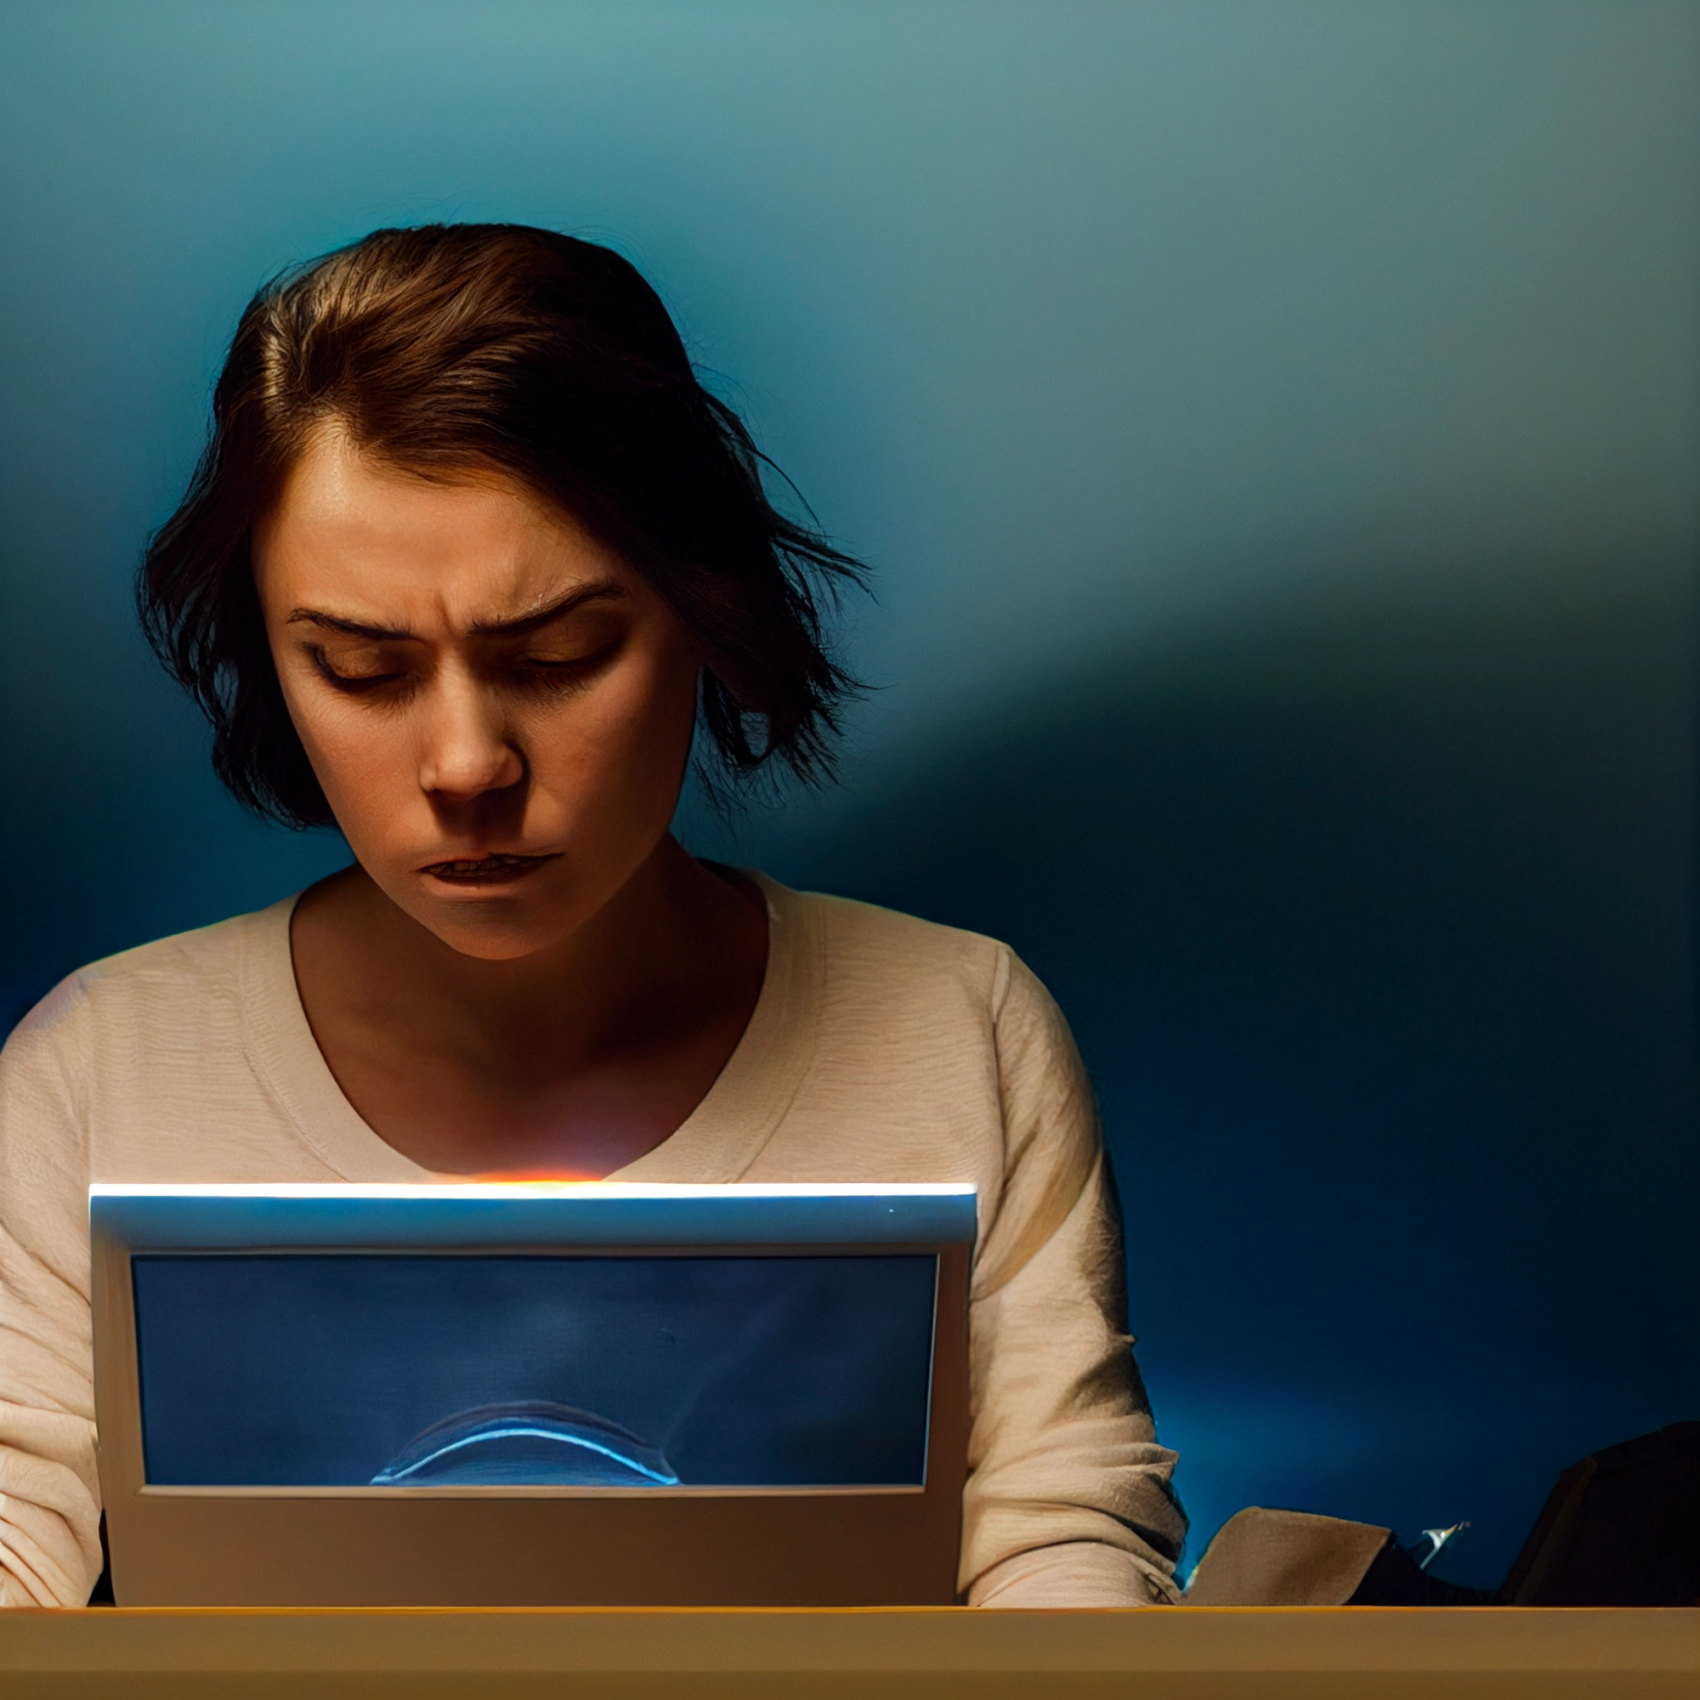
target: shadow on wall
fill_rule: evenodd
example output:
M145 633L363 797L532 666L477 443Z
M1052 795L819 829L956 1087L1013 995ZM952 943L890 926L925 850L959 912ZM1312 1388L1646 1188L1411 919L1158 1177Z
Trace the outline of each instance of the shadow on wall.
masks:
M1204 649L1085 667L1034 703L994 703L970 733L798 820L755 819L741 848L782 877L1008 938L1032 962L1070 1016L1098 1089L1126 1203L1135 1330L1165 1436L1179 1446L1195 1556L1219 1521L1248 1502L1288 1506L1416 1529L1471 1519L1448 1575L1497 1585L1559 1469L1593 1448L1700 1409L1686 1330L1698 1282L1687 1233L1699 1185L1692 967L1694 624L1686 571L1582 562L1571 572L1462 571L1424 605L1374 604L1343 589Z

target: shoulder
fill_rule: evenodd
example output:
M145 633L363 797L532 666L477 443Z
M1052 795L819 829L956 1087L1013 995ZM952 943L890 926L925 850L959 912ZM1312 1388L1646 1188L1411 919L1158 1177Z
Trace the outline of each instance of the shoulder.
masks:
M762 876L777 925L794 927L816 949L833 1002L854 1005L882 1028L913 1021L916 1032L939 1036L941 1027L977 1029L1007 1061L1036 1052L1062 1051L1073 1068L1073 1045L1065 1019L1043 984L1008 944L991 937L856 900L821 893L792 891Z
M68 1037L90 1024L179 1022L197 1013L197 1007L235 997L246 954L287 941L288 918L294 902L293 896L266 909L156 940L90 963L67 976L31 1009L14 1028L11 1043L24 1044Z
M170 1121L185 1082L204 1074L207 1056L226 1056L241 1023L240 964L247 939L272 927L287 942L287 905L152 943L94 962L68 976L22 1018L0 1049L0 1194L40 1200L57 1191L57 1219L80 1223L84 1187L96 1148L113 1127L159 1115ZM22 1232L13 1214L6 1232Z
M762 878L777 925L794 927L811 936L833 978L864 981L894 997L950 992L981 1007L994 1017L1001 1009L1021 966L1009 946L989 937L861 901L821 893L793 891Z

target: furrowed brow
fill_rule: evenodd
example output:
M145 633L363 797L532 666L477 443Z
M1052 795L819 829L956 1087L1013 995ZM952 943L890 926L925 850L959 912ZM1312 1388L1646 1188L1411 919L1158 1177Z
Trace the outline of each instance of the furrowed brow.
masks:
M532 613L510 619L476 621L468 628L472 635L502 637L523 636L541 629L584 604L594 601L623 599L627 593L622 586L611 580L579 587L553 603Z
M540 629L589 601L621 599L627 594L624 588L611 581L579 587L553 603L532 613L512 618L474 621L468 629L471 635L502 637L523 636ZM332 614L325 611L299 607L290 612L286 624L304 624L373 641L417 641L416 635L405 629L387 627Z

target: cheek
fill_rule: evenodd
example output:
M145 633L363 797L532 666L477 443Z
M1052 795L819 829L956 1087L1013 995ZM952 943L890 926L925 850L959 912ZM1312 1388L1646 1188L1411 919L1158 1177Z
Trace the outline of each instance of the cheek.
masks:
M283 681L286 704L310 763L344 832L353 839L367 816L375 824L392 817L397 791L412 787L411 744L402 718L373 715L358 705L312 690L293 691L287 679Z
M599 812L650 814L659 810L669 819L688 756L696 713L696 670L693 661L664 656L636 656L584 695L568 697L537 717L527 744L534 779L545 788Z

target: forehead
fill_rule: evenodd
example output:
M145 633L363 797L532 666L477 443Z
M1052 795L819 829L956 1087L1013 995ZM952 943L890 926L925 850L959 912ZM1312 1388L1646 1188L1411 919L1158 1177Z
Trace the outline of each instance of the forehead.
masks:
M274 506L256 533L254 559L263 601L313 605L334 600L338 612L388 623L461 625L524 613L591 581L612 579L630 588L636 575L572 518L517 482L494 473L470 472L449 478L423 477L364 453L340 430L316 434L291 468Z

